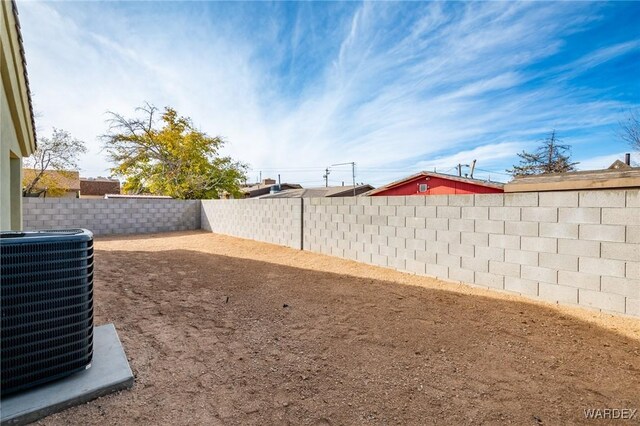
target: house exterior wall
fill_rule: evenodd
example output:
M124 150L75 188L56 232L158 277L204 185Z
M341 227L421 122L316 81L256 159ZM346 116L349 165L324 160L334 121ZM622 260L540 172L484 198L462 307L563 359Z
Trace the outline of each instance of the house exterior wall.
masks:
M21 179L22 157L31 155L35 148L35 139L27 84L15 16L13 11L14 3L9 1L1 1L0 6L0 64L1 85L0 102L0 230L17 229L22 226L21 212L22 208Z
M19 230L22 226L22 204L21 200L22 192L22 162L20 157L10 157L9 162L10 180L9 180L10 208L10 227L14 230Z
M421 176L396 186L372 195L373 196L398 196L421 195L437 195L460 194L474 194L497 193L503 193L501 189L494 188L437 177L430 176L430 177ZM427 184L428 188L427 192L419 192L419 184Z
M20 229L21 192L20 191L21 181L22 157L14 122L13 121L7 97L7 91L3 89L0 101L0 120L1 124L0 133L0 230ZM16 178L20 179L17 192L15 180ZM19 171L15 172L16 162L20 169Z

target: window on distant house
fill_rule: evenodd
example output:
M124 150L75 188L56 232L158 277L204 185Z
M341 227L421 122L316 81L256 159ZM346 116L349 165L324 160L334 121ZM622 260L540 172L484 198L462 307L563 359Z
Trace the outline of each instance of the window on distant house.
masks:
M427 184L420 184L419 187L419 192L425 192L429 189L428 188Z

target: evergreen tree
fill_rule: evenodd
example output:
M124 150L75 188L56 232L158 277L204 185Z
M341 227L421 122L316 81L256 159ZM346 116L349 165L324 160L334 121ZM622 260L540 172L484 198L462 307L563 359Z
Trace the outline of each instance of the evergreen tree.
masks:
M516 154L520 157L520 165L514 165L512 169L506 171L516 177L521 176L535 175L576 171L575 166L578 162L571 162L570 157L570 146L563 144L557 139L555 129L551 133L533 153L524 152Z

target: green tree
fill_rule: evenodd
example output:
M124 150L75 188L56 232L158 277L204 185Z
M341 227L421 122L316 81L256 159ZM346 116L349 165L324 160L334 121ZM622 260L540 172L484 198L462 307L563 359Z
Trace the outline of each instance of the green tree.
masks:
M226 195L241 197L240 185L246 178L246 165L229 157L220 156L219 152L225 141L220 137L211 137L195 128L189 118L181 117L174 109L167 107L160 115L154 106L148 104L135 110L141 114L142 118L126 118L119 114L111 113L109 133L103 136L105 147L110 159L116 165L111 170L113 174L124 177L123 190L128 193L141 194L167 195L181 199L197 199L220 198ZM160 125L156 122L159 114Z
M570 161L570 146L563 144L557 139L555 129L550 134L533 153L522 152L517 154L520 158L520 165L513 165L513 169L506 171L514 176L523 176L576 171L575 166L579 163Z
M62 195L65 191L61 184L64 179L72 177L70 171L77 170L79 155L87 152L84 142L72 137L70 133L64 130L54 128L51 138L43 137L39 138L36 151L29 157L24 160L25 167L32 170L26 170L23 177L23 195L38 194L44 192L50 196Z

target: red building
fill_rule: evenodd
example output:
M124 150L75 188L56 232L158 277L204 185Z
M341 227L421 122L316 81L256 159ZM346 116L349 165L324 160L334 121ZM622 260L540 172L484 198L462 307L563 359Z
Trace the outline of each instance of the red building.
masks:
M367 195L372 196L393 196L426 195L461 194L471 194L500 193L504 192L503 188L503 184L475 179L432 172L421 172L370 191Z

